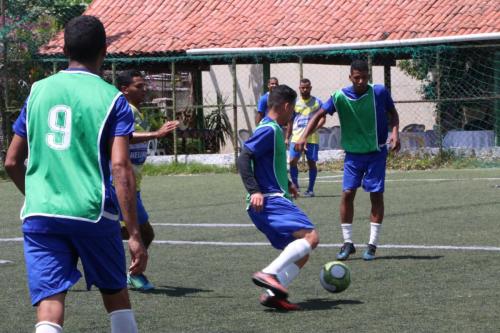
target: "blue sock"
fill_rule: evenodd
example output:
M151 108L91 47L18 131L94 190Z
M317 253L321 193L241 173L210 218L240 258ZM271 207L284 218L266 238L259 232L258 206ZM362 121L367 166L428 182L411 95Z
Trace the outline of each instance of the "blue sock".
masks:
M290 173L293 184L299 189L298 181L298 177L299 171L297 166L290 166Z
M309 192L313 192L316 178L317 174L317 169L309 169L309 185L308 190Z

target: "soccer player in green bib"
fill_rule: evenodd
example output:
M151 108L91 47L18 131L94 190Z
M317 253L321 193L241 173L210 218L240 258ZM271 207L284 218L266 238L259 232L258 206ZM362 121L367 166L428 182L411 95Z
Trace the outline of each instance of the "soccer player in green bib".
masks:
M69 58L69 68L34 84L19 117L13 127L15 134L8 151L5 166L8 173L18 188L26 197L21 213L25 260L32 305L37 307L36 333L62 333L66 293L82 276L76 265L81 261L88 290L93 284L100 290L105 308L109 315L112 333L136 333L137 327L128 294L126 276L126 260L118 219L118 210L111 197L111 171L114 178L118 200L130 237L128 243L131 256L129 271L133 274L141 274L147 266L147 251L142 242L137 222L135 180L129 156L129 138L134 130L134 118L127 101L117 89L103 80L98 74L106 53L106 34L102 23L94 16L81 16L68 21L64 33L64 52ZM96 327L89 327L88 331L96 331Z
M146 89L146 83L141 73L136 70L127 70L120 73L117 78L117 87L123 94L129 103L134 115L135 130L130 141L130 159L133 166L136 179L136 185L137 213L139 226L142 239L147 250L154 239L154 231L149 221L149 216L143 204L141 194L142 169L147 157L149 140L161 138L175 130L179 121L169 121L165 123L156 131L150 131L150 125L145 117L139 108L145 99ZM152 290L154 287L144 274L133 275L129 273L127 280L129 287L143 291ZM122 235L123 239L129 239L129 235L126 226L122 224ZM117 202L116 193L112 187L113 199ZM120 211L120 219L123 223L123 216Z
M340 213L341 225L344 243L340 251L337 255L337 260L345 260L356 251L352 238L352 225L354 213L354 199L358 188L362 186L364 190L370 193L371 206L370 223L370 236L366 250L362 256L364 260L374 260L384 214L384 189L387 152L387 140L392 150L397 152L400 148L399 131L399 118L389 91L383 85L372 85L368 83L369 77L369 70L367 62L362 60L354 60L351 65L349 78L353 85L335 92L312 119L300 139L296 143L294 148L298 151L303 150L308 136L316 129L316 125L324 115L338 112L341 129L341 145L345 151L343 189L340 207ZM388 129L390 124L390 133L388 141ZM389 125L388 115L391 120Z

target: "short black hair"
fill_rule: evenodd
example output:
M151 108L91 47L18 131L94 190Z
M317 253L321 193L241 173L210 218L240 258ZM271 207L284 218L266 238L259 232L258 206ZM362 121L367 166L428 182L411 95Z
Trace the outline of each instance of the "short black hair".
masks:
M274 80L278 82L279 82L278 78L276 77L270 77L268 81L268 83L272 80Z
M365 60L359 59L355 59L351 64L350 70L351 72L355 70L362 72L368 72L369 70L368 64Z
M302 78L300 81L300 83L309 84L311 84L311 81L310 80L306 78Z
M133 82L133 78L136 77L143 77L142 73L137 70L132 69L123 71L117 76L116 81L116 87L120 90L122 86L128 86Z
M275 107L279 106L287 102L290 103L294 103L297 97L297 93L293 89L286 85L279 85L273 89L270 93L268 99L268 108L271 109Z
M83 15L72 19L66 24L64 34L64 47L67 55L70 59L82 62L90 62L95 61L100 53L106 45L106 35L104 27L101 21L97 18L93 16Z

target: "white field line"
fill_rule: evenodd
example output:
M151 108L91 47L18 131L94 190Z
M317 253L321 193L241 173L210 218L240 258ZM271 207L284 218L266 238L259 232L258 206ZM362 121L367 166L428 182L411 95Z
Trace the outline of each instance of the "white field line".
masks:
M155 226L159 226L180 227L196 227L215 228L219 228L223 227L230 228L253 228L254 226L255 225L249 223L239 224L232 224L210 223L194 223L190 224L182 223L153 223L150 225Z
M399 249L440 250L471 251L483 251L500 252L500 247L488 246L462 246L440 245L434 245L390 244L383 245L379 245L378 248ZM152 242L157 244L180 245L190 245L221 246L244 247L253 247L266 246L270 247L270 244L266 242L225 242L203 241L192 241L170 240L156 240ZM0 242L22 242L24 238L0 238ZM334 247L336 248L343 245L339 243L332 243L328 244L319 244L320 247L330 248ZM366 247L366 245L360 244L356 244L356 246L361 248Z
M477 181L481 180L488 181L493 181L500 180L500 178L496 177L491 177L489 178L462 178L464 179L458 178L441 178L419 179L386 179L385 182L441 182L450 181L448 182L455 181ZM316 182L317 183L340 183L343 181L341 180L322 180L318 178L317 177ZM306 180L307 178L303 179Z
M8 264L13 263L13 261L7 260L1 260L0 258L0 265L4 264Z

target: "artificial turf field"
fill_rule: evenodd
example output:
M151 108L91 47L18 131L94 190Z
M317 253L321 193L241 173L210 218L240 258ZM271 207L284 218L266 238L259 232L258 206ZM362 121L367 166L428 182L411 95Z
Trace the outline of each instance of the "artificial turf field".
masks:
M359 250L347 263L351 269L352 284L346 291L338 294L329 294L321 288L318 277L321 264L334 259L341 241L338 212L341 188L340 173L319 173L315 198L301 198L296 201L318 227L322 245L313 253L310 261L290 287L290 300L301 305L305 311L285 313L264 308L258 302L259 289L252 284L250 275L264 266L279 253L266 244L266 239L251 225L244 209L244 189L236 174L144 177L143 198L156 232L156 242L151 247L147 276L157 286L153 292L130 292L140 332L482 332L500 332L500 169L477 169L410 172L388 172L386 186L386 213L377 260L365 263L360 257L369 236L369 196L359 191L355 202L354 240ZM0 182L0 262L10 261L0 265L0 332L33 332L35 313L29 302L23 259L19 215L22 199L11 182ZM97 290L86 292L82 279L68 294L67 301L65 332L109 332L109 323Z

